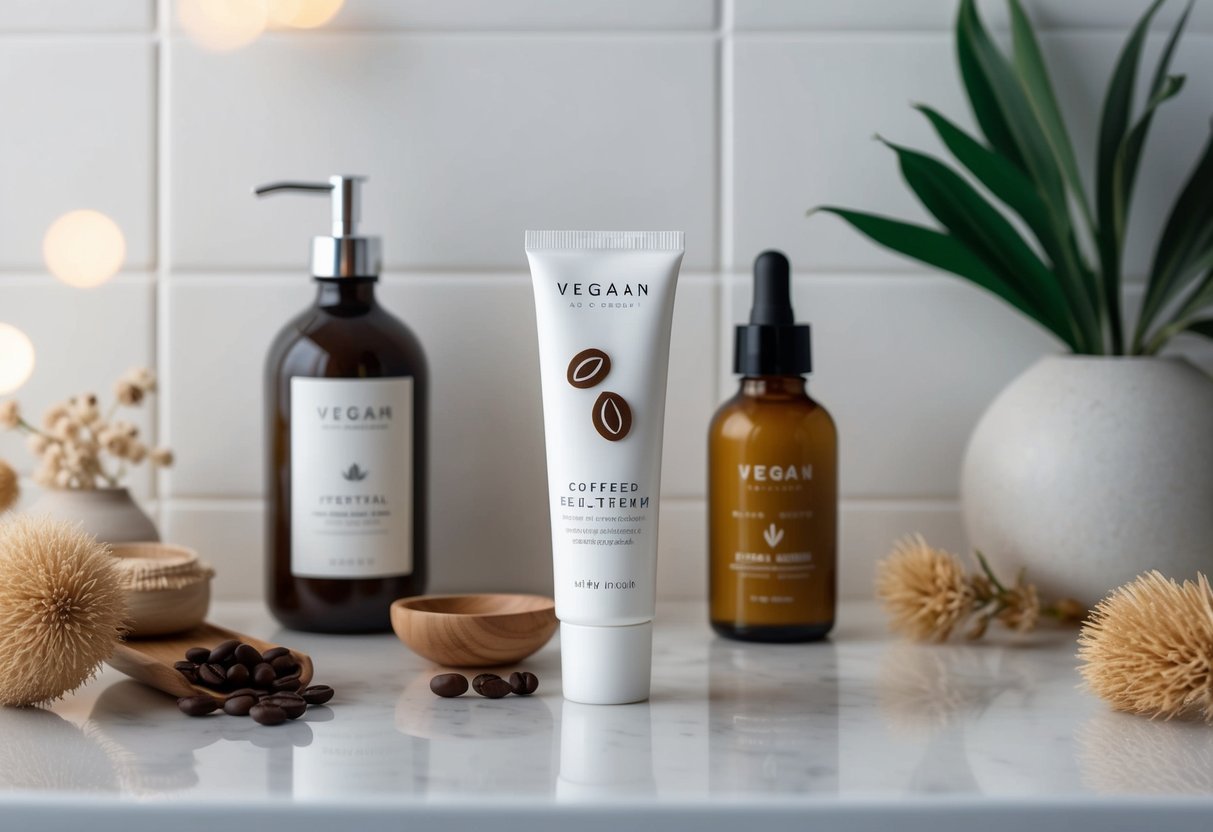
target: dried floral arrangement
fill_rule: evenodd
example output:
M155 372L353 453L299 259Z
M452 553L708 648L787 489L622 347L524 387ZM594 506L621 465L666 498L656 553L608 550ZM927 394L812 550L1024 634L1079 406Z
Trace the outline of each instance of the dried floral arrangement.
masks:
M1052 604L1042 606L1036 587L1025 580L1025 573L1021 570L1013 584L1008 585L999 579L981 553L975 553L980 572L970 574L956 555L930 546L921 535L912 535L898 541L890 555L878 564L876 592L890 616L892 629L916 641L944 642L963 627L965 638L980 639L995 620L1015 632L1025 633L1033 630L1042 616L1068 621L1078 621L1087 613L1083 605L1071 599L1062 599Z
M1201 717L1213 723L1213 589L1204 573L1180 584L1154 570L1115 590L1097 605L1079 636L1080 671L1090 689L1118 710L1169 719L1175 717Z
M20 490L18 476L12 467L5 460L0 460L0 514L14 505L20 495Z
M44 413L40 428L26 421L16 400L0 401L0 427L28 433L28 446L40 462L33 476L36 482L47 487L84 490L119 486L129 469L146 461L165 468L173 463L173 453L167 448L149 448L141 439L139 428L127 421L116 418L120 407L137 407L156 390L156 376L149 368L135 368L123 375L114 385L115 400L103 413L97 394L91 393L77 395L52 406Z
M126 604L120 573L108 547L74 526L44 518L19 515L0 524L0 705L28 706L57 699L90 679L124 632Z

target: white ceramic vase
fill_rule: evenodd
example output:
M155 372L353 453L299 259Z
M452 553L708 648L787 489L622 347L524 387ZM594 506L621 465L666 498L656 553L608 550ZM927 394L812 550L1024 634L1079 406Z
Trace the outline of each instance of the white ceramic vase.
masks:
M153 522L134 500L126 488L100 488L87 490L65 489L47 489L29 509L28 513L46 515L58 520L80 523L85 531L108 543L159 541L159 534Z
M1046 597L1068 596L1091 605L1113 588L1152 568L1178 580L1213 571L1213 379L1183 359L1058 356L1043 358L1012 382L990 405L973 432L963 464L961 490L970 545L986 554L1006 575L1022 565Z

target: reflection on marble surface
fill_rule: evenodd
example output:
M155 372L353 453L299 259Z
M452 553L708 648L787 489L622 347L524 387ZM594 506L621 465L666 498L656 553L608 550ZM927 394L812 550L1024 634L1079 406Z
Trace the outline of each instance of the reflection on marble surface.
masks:
M1105 795L1126 793L1207 795L1213 792L1213 726L1194 720L1150 721L1134 715L1103 710L1080 726L1078 733L1079 758L1083 782L1090 788Z
M314 805L460 803L470 798L572 807L718 799L725 802L787 800L818 804L840 799L972 795L1012 798L1181 793L1213 796L1213 731L1203 725L1158 723L1115 714L1077 687L1073 631L1042 632L1029 643L1008 639L975 645L916 646L891 640L874 606L845 605L835 642L804 645L739 644L718 639L708 629L701 604L662 606L656 630L653 696L648 703L618 707L578 705L561 700L558 647L554 642L524 664L541 678L541 689L532 697L438 699L427 688L435 669L407 651L392 635L348 637L279 632L258 604L218 605L214 620L239 630L290 644L313 655L318 680L338 690L330 708L314 708L300 721L272 729L220 714L198 719L183 717L169 698L105 669L98 680L48 711L0 711L0 789L9 792L121 794L148 800L290 801Z
M48 710L34 707L24 708L0 707L0 789L18 791L47 790L77 792L111 791L118 788L115 765L100 744L90 739L77 726Z

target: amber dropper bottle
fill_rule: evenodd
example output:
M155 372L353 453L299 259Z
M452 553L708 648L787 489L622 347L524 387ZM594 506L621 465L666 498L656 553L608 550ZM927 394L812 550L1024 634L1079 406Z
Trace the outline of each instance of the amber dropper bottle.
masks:
M749 323L736 328L734 371L742 377L739 391L716 412L709 429L709 585L711 626L723 636L741 640L779 642L809 641L824 638L833 627L836 601L837 520L837 434L831 415L807 394L805 377L811 370L810 326L795 323L790 297L790 269L787 257L776 251L766 251L755 260L753 304Z

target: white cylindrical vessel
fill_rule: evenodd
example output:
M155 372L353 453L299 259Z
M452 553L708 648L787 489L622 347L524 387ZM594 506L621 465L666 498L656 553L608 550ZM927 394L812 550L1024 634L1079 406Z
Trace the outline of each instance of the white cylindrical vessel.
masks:
M561 620L562 681L565 698L589 704L620 704L649 697L652 623L654 612L661 457L670 334L676 283L683 252L682 232L610 232L532 231L525 235L536 303L545 428L557 617Z

